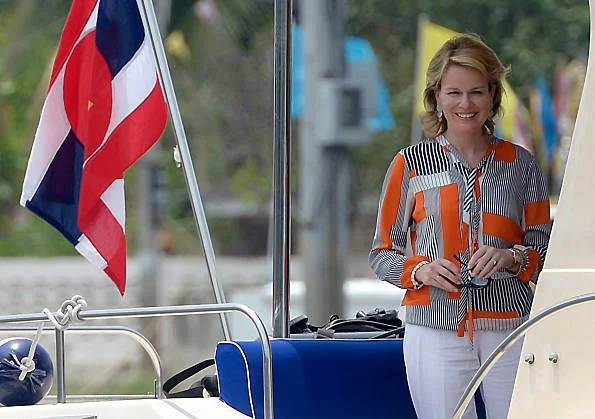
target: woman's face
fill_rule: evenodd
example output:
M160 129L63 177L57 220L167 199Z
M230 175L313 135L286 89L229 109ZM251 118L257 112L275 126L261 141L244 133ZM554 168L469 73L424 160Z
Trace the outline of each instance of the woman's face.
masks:
M489 116L494 90L489 88L487 79L478 71L468 67L457 65L449 65L446 70L442 79L441 88L436 94L437 103L442 106L443 114L447 121L448 131L452 133L481 134L485 122Z

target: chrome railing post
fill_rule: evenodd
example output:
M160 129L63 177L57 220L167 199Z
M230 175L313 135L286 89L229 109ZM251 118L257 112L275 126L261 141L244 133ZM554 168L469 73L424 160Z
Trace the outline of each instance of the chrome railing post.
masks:
M240 312L247 316L252 322L256 329L262 346L263 368L263 393L264 402L263 411L265 419L273 419L272 366L272 357L270 340L263 322L255 311L242 304L222 303L224 304L211 304L153 307L127 308L100 310L83 310L78 313L79 320L139 317L153 317L173 315L216 314L232 312ZM0 316L0 324L36 322L49 320L45 313L34 313L32 314L25 314ZM64 332L58 329L56 332ZM52 313L57 317L57 313Z

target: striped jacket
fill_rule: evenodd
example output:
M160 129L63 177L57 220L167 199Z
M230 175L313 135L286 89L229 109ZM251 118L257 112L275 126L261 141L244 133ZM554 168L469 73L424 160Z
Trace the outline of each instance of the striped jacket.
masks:
M509 142L493 137L475 177L471 180L465 159L442 135L406 148L398 153L389 167L383 184L375 233L369 259L370 265L378 278L407 290L402 303L406 307L406 322L439 329L458 331L461 337L467 329L472 340L474 330L505 330L515 328L529 317L533 294L529 282L536 281L544 262L551 229L547 188L537 162L531 154L524 149ZM465 288L455 293L450 293L436 287L426 286L414 290L411 271L421 262L442 258L448 259L460 268L460 264L452 256L465 253L469 257L471 225L475 227L477 245L487 245L498 248L518 248L525 256L525 268L516 276L505 270L497 271L488 287L480 289Z

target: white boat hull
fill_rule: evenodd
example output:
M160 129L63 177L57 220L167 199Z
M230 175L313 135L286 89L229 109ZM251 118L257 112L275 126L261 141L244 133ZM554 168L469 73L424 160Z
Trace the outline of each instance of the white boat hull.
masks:
M183 398L178 399L147 399L70 403L50 405L40 405L16 407L0 407L0 418L21 419L55 419L60 418L83 419L89 418L112 419L132 418L153 419L163 418L172 419L195 418L208 419L212 418L223 419L244 419L249 417L228 406L217 398Z

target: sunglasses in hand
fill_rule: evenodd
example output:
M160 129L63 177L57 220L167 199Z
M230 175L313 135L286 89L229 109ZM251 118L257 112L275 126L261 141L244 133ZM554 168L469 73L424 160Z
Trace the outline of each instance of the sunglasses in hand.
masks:
M471 275L471 280L467 283L457 284L457 287L462 288L468 288L479 289L487 287L492 279L493 278L481 278ZM454 259L458 261L465 270L471 273L471 271L466 263L461 260L457 254L453 255Z

